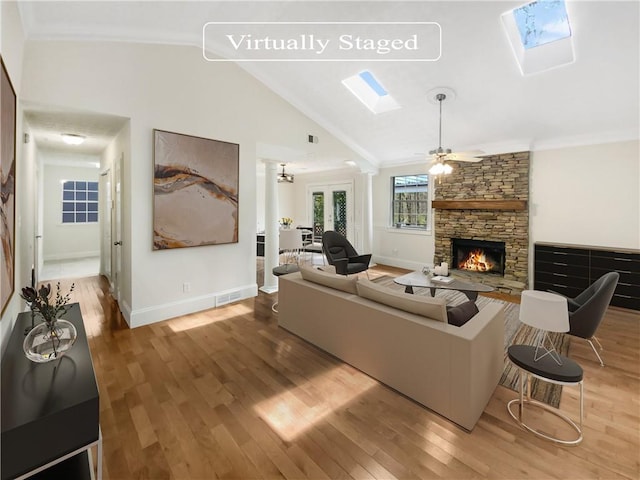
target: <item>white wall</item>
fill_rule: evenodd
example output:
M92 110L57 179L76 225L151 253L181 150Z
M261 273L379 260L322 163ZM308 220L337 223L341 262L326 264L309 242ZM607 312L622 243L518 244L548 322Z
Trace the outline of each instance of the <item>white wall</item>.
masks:
M44 261L60 260L98 256L100 252L100 238L99 223L73 224L63 224L61 217L62 191L62 182L68 180L99 182L99 169L95 167L77 167L47 163L47 154L43 153L42 157L44 161L43 170L43 249ZM74 157L73 153L63 156L70 159ZM93 160L98 164L100 159L96 156Z
M293 225L296 226L300 225L305 226L307 225L303 216L299 214L295 195L299 185L295 183L278 183L278 220L284 217L292 218L294 222Z
M316 132L329 144L340 145L332 136L234 64L203 61L200 49L191 47L92 42L33 42L25 50L23 92L25 100L122 116L130 119L130 155L125 155L124 199L126 204L123 243L124 269L130 269L131 297L128 311L122 311L132 327L213 306L216 294L232 290L247 296L256 295L255 268L256 197L256 145L260 142L297 148L306 141L308 132ZM238 243L159 251L152 251L152 228L153 128L236 143L240 144L239 220ZM341 156L352 159L356 154L342 145ZM183 282L191 283L191 292L183 293Z
M0 52L17 96L16 143L16 179L19 183L16 187L15 259L15 287L14 292L7 305L0 321L0 346L3 354L17 315L21 310L24 304L18 294L21 287L30 283L31 261L27 260L33 247L33 211L29 211L29 199L33 199L34 170L35 160L30 149L23 160L24 145L22 141L24 131L23 120L23 112L20 104L21 100L21 81L23 74L23 61L24 35L16 2L8 2L2 1L0 5Z
M256 218L257 232L264 232L265 228L265 203L266 199L265 194L265 177L264 173L257 175L256 180Z
M434 237L431 230L424 232L411 231L390 227L391 211L391 180L392 176L419 174L427 174L427 162L423 163L380 169L378 174L373 177L373 260L377 263L411 269L420 269L426 265L432 265L435 248ZM430 196L433 197L433 188L438 186L430 185ZM432 210L430 223L433 225L432 219L433 215Z
M531 208L530 217L531 233L530 238L532 242L553 242L597 246L640 249L640 143L636 141L614 143L532 152L530 195Z

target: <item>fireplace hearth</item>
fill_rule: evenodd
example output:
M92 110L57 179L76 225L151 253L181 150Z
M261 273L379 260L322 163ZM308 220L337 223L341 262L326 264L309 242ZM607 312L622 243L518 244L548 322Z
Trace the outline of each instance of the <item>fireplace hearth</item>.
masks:
M463 271L492 274L503 276L505 268L505 242L470 239L452 238L452 268Z

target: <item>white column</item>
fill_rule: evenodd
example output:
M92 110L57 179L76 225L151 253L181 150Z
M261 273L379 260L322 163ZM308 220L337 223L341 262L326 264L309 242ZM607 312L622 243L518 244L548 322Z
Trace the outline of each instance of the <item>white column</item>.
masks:
M264 265L264 283L260 290L270 294L278 291L278 285L277 278L273 275L272 271L279 263L278 236L279 232L278 215L278 203L277 162L264 160L265 166L265 232Z
M362 173L363 179L363 210L362 214L363 218L363 253L373 253L373 217L372 204L373 200L372 183L373 173L369 172Z

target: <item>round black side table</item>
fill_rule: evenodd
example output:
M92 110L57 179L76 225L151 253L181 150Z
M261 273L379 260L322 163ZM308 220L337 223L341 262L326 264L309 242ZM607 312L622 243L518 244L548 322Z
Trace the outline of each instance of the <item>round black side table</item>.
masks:
M584 395L583 370L576 362L564 356L560 356L562 364L560 366L549 354L535 361L534 358L536 347L527 345L511 345L507 351L509 360L518 367L520 379L519 398L512 400L507 404L507 408L512 418L518 422L525 429L541 437L563 445L578 445L583 439L582 425L583 421L583 399ZM580 390L580 414L579 425L558 409L531 398L531 376L544 381L560 385L579 386ZM525 405L541 408L560 418L574 429L577 434L575 439L566 440L555 437L537 430L526 424L524 418ZM515 414L512 409L514 405L518 405L518 410Z

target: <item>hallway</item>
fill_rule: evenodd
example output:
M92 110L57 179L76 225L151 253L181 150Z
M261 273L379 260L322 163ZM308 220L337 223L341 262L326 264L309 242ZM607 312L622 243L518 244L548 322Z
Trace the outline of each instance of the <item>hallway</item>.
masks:
M98 275L100 268L100 257L89 257L85 258L55 261L48 261L44 263L39 280L40 282L60 279L89 277Z

